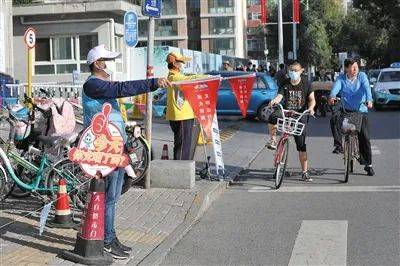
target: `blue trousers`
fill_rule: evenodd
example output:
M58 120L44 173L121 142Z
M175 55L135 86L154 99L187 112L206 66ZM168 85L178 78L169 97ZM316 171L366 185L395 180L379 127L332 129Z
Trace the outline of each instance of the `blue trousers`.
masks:
M115 219L116 207L119 197L120 197L124 179L125 170L122 168L118 168L109 175L105 177L105 233L104 240L105 244L109 244L116 238L115 225Z

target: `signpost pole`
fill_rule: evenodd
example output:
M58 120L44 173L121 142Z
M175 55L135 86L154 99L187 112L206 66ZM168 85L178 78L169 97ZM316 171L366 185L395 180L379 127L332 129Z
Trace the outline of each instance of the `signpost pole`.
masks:
M32 54L34 50L35 49L29 49L28 47L28 58L27 75L27 85L28 83L27 91L27 95L30 99L32 96Z
M147 78L153 78L154 74L153 69L153 60L154 38L154 34L155 22L154 17L150 17L149 20L148 36L147 57ZM146 137L149 145L151 151L152 128L152 92L148 92L146 99ZM145 180L145 188L150 188L150 167L146 173Z

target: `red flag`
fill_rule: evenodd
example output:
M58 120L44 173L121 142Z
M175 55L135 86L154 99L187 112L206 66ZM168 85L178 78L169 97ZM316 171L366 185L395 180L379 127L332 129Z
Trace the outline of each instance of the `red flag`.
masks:
M244 118L247 114L247 109L250 102L253 86L255 79L255 75L247 75L245 76L241 76L233 78L231 78L228 80L231 86L232 90L236 97L237 101L237 102Z
M292 0L293 10L293 22L298 23L300 23L300 4L299 0Z
M213 118L216 110L217 98L217 94L220 83L220 77L211 79L203 80L195 82L191 81L179 85L184 94L185 98L189 103L192 108L195 115L200 124L208 137L211 137L211 130Z
M267 19L267 14L266 1L268 0L261 0L261 21L262 23L266 23Z

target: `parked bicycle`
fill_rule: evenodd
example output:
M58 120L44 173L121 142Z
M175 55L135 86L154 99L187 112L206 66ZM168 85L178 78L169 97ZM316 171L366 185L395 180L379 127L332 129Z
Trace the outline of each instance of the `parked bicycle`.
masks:
M58 183L53 181L63 177L67 184L67 192L74 191L70 195L76 205L83 206L84 202L78 192L82 184L86 183L87 179L82 175L75 176L68 166L69 159L63 158L56 162L52 162L47 154L36 148L31 144L26 152L26 156L21 156L15 148L14 143L16 124L22 122L28 126L29 122L15 116L11 110L6 109L0 117L0 120L6 120L10 125L10 130L9 139L5 141L0 137L0 200L4 200L11 193L12 189L15 185L30 193L34 193L46 200L42 195L54 196L58 190ZM56 149L61 148L65 145L65 139L61 137L47 137L41 136L43 143ZM40 159L33 162L26 157L32 158L35 156ZM29 173L29 178L25 175Z
M277 145L276 151L274 155L274 165L275 169L274 171L275 189L279 189L281 185L286 172L287 163L288 159L289 147L289 137L293 135L297 136L301 135L305 127L304 123L300 122L303 117L310 114L308 109L302 113L297 112L292 110L285 110L280 103L273 107L275 108L279 108L282 114L282 118L277 118L277 131L282 133Z

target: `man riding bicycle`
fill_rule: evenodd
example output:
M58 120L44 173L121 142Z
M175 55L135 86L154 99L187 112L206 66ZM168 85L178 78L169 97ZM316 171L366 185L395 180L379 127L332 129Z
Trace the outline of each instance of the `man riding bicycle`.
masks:
M284 97L284 108L298 112L304 112L305 110L309 110L310 114L314 115L315 100L314 93L309 82L308 82L306 77L301 75L304 70L298 61L293 61L288 68L288 74L290 78L283 83L280 87L277 95L269 104L271 107L281 102ZM294 136L302 170L302 180L310 183L313 179L309 177L308 170L308 164L305 138L306 140L306 130L304 130L300 136ZM270 139L267 143L267 148L275 150L277 144L276 140L277 120L282 117L281 111L277 109L269 116L268 124ZM304 116L300 122L304 123L308 123L308 117Z
M360 157L360 164L365 165L364 169L370 177L374 175L374 171L372 167L372 158L371 145L369 135L369 127L367 115L369 110L373 107L371 90L367 75L363 72L359 72L358 63L355 59L346 59L344 62L345 70L345 74L341 74L337 79L332 88L329 101L328 101L330 105L334 105L337 94L340 93L343 106L346 112L358 112L362 113L362 120L361 129L358 134Z

